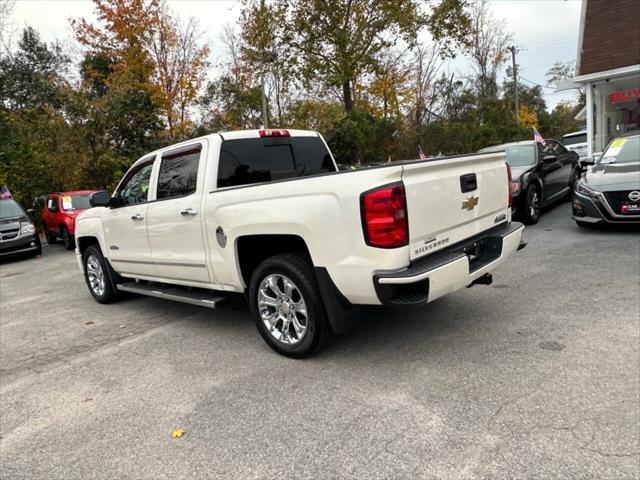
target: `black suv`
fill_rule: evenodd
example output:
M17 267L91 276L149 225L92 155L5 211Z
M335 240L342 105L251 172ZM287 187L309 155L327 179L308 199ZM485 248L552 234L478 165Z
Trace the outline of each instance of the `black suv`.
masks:
M14 199L0 199L0 259L17 254L24 254L41 255L41 245L39 237L34 226L21 206Z

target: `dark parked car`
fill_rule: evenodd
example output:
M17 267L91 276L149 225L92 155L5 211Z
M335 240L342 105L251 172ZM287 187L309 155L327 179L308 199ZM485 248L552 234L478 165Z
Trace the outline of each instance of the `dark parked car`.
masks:
M527 224L535 224L538 220L542 207L570 195L572 190L580 175L580 168L577 153L569 150L556 140L546 139L545 146L532 140L502 144L480 150L480 153L502 151L506 151L506 160L512 171L512 187L514 215Z
M37 233L35 227L28 217L26 213L18 203L12 199L2 199L0 202L0 260L11 255L23 254L41 255L41 244Z
M573 218L579 226L605 223L614 224L635 224L640 225L640 134L636 133L612 140L598 159L588 158L582 161L583 166L588 166L586 173L576 184L572 200Z

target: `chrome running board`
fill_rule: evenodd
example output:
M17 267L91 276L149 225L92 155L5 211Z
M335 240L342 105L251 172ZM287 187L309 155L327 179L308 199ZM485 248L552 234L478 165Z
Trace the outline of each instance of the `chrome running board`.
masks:
M117 289L121 291L133 293L200 306L214 309L218 307L228 298L218 292L209 291L201 289L194 289L187 287L169 286L157 283L129 281L124 283L117 284Z

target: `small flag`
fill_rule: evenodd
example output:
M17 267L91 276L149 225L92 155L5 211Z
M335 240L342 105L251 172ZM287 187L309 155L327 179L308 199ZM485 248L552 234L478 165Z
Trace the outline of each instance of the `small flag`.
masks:
M427 157L424 153L422 148L420 144L419 147L419 152L418 150L419 155L419 159L423 160L427 159Z
M534 136L534 142L539 143L543 145L546 145L546 143L544 139L540 133L539 133L535 127L531 127L533 128Z
M13 198L7 186L5 185L4 184L0 190L0 199L11 199Z

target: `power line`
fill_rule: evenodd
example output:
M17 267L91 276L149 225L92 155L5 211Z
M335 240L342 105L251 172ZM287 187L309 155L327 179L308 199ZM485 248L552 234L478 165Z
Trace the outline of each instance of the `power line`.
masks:
M519 76L520 79L526 82L542 88L551 89L549 90L557 90L553 87L545 86L529 80L521 76Z
M574 39L567 39L547 42L543 42L538 44L535 44L524 47L522 47L522 50L528 50L546 47L548 46L564 44L569 43L577 43L578 39L572 38Z

